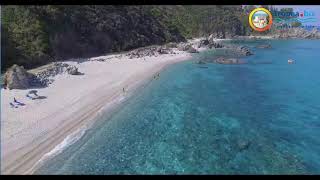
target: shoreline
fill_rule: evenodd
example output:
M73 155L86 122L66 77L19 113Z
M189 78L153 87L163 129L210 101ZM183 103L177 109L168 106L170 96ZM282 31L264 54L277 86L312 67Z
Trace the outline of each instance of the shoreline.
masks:
M59 99L64 105L58 106L50 107L49 102L36 104L34 109L24 109L24 113L21 109L10 109L8 108L4 111L15 111L23 114L23 118L13 113L9 113L9 118L3 115L8 113L2 113L2 119L6 119L2 123L2 146L1 159L2 163L1 172L4 174L31 174L43 164L46 160L50 160L51 157L43 157L48 155L68 137L83 127L90 128L98 120L102 112L110 112L118 107L145 85L153 80L153 76L162 71L168 66L180 62L188 60L192 57L191 54L184 52L167 55L161 55L157 57L147 57L132 59L124 59L117 57L106 62L90 61L83 62L89 64L94 64L98 67L103 64L111 66L106 70L121 68L123 64L127 64L127 69L117 73L115 69L113 76L107 79L112 80L114 76L118 76L115 81L119 80L120 82L107 83L93 83L96 87L87 89L86 91L78 94L69 89L67 95L81 96L71 99L71 103L65 103L61 101L67 99ZM71 83L78 84L70 78L66 78L66 74L56 76L54 84L42 89L38 89L40 93L47 89L48 99L52 95L64 93L64 88L61 92L49 93L48 89L56 89L55 91L65 87L61 85L67 85L72 89ZM17 125L9 121L19 121L22 125L25 118L26 121L35 116L31 114L38 114L39 118L28 123L23 127L17 130ZM2 93L2 107L5 107L11 97L6 90L1 89ZM124 77L118 77L125 71L134 68L139 68ZM95 81L94 76L80 81L84 85L75 86L80 87L87 86L85 80ZM14 90L12 94L16 91L20 96L29 90ZM123 95L122 87L126 86L126 91L129 90L129 94ZM40 114L47 108L49 112L44 113L45 115ZM105 79L100 77L95 79L98 81ZM102 73L105 77L105 71L101 71L97 74ZM141 69L136 66L144 66ZM51 111L50 108L58 108ZM80 66L80 71L84 70ZM49 101L45 99L42 102ZM74 76L77 78L82 76Z
M84 76L71 76L67 74L56 75L54 83L45 88L36 88L41 94L48 95L48 99L32 101L28 109L30 100L26 101L27 106L16 109L10 109L8 106L8 101L12 100L13 95L20 100L29 89L25 90L7 90L1 89L1 99L2 111L5 110L1 115L1 134L1 144L2 148L1 155L1 170L2 174L32 174L45 162L61 152L74 142L64 145L65 141L80 130L80 133L89 129L100 120L101 115L111 112L119 107L142 88L153 80L153 76L167 68L170 65L191 59L192 55L184 51L176 51L176 54L162 54L158 56L133 58L129 59L120 53L90 58L80 63L72 61L61 61L73 65L77 65ZM215 41L239 40L236 38L231 39L215 39ZM190 40L195 47L196 40L200 42L201 38ZM201 52L207 48L194 48ZM126 87L126 92L124 96L122 87ZM96 59L105 59L106 61L100 62ZM63 150L58 149L63 145ZM53 151L59 151L56 155ZM265 39L275 39L269 37ZM30 70L33 71L38 68Z
M126 96L120 95L115 95L114 99L112 99L95 112L96 113L94 116L87 120L86 124L83 125L74 129L72 132L66 133L65 138L50 151L42 156L42 157L33 167L26 171L32 174L42 166L46 162L63 152L67 148L75 143L79 140L85 135L86 131L92 128L96 125L105 121L107 121L112 114L111 113L115 112L124 105L124 103L134 96L138 91L143 89L150 83L154 80L153 77L154 74L160 73L165 70L169 66L186 60L182 60L174 63L166 64L159 70L144 79L141 80L137 83L131 86L131 90ZM59 149L59 146L63 146L62 149ZM72 142L67 142L67 144L64 143L69 140ZM53 152L58 151L58 154Z

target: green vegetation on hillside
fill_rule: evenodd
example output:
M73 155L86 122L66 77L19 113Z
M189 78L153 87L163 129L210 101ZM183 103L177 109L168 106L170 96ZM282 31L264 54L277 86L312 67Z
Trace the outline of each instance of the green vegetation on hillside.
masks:
M215 32L219 32L225 35L229 34L234 35L244 35L249 32L245 12L240 6L216 6L212 5L202 6L184 6L180 5L170 6L155 6L151 5L135 6L90 5L86 6L71 5L57 6L50 5L48 6L3 6L2 11L2 71L14 64L22 65L27 68L30 68L44 64L54 60L60 60L70 58L94 56L112 52L117 52L155 44L163 44L169 42L177 42L184 41L188 38L208 35Z

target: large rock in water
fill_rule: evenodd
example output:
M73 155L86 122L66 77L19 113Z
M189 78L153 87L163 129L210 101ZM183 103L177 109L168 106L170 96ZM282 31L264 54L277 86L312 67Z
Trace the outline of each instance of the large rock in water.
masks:
M253 54L249 48L250 47L244 46L240 46L236 48L236 50L240 55L249 56Z
M29 73L25 70L23 66L19 66L15 64L13 66L8 69L4 76L4 86L10 89L26 89L30 87L31 86L31 82L35 77L33 74Z
M223 48L224 46L224 45L218 42L217 42L214 41L210 43L208 47L211 48Z
M216 59L212 62L214 62L220 64L246 64L246 62L239 60L241 59L231 58L220 57Z

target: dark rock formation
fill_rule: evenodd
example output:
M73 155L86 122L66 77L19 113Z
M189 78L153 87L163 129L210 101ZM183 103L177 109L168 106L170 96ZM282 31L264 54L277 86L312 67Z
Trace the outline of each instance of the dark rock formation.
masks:
M198 48L204 47L208 45L209 45L209 41L206 39L202 40L199 42Z
M4 86L10 89L26 89L30 87L31 86L31 82L34 77L34 75L26 71L23 66L19 66L15 64L13 66L8 69L4 76Z
M242 151L248 149L251 143L250 141L246 140L238 140L237 142L237 146L241 152Z
M175 52L170 48L166 45L162 46L152 46L139 48L131 51L126 54L127 57L128 55L130 59L135 58L139 58L147 56L151 57L152 56L158 56L160 54L175 54Z
M253 55L253 54L249 48L250 47L244 46L239 46L235 49L237 53L238 52L240 55L247 56Z
M177 47L179 51L187 51L187 49L192 45L184 43L182 43L178 44L178 47Z
M68 67L67 68L67 73L71 75L77 75L81 74L78 70L78 68L74 66L70 66Z
M216 41L214 36L211 34L208 38L200 41L198 45L198 48L202 47L215 48L222 48L225 46L221 43Z

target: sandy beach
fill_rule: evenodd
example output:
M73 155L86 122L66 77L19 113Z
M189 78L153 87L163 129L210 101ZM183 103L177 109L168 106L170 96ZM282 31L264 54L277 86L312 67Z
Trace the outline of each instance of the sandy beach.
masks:
M1 104L2 108L1 119L1 149L2 163L1 170L3 174L31 174L40 164L48 156L53 153L52 150L63 142L67 136L73 133L84 129L90 127L101 111L106 111L118 104L137 88L146 82L168 65L190 59L192 55L186 52L175 50L177 54L162 54L158 56L129 59L127 56L117 56L113 55L90 58L84 62L66 61L64 63L77 66L80 72L85 73L82 75L70 75L66 73L58 75L54 77L54 82L47 87L35 89L43 99L30 100L25 96L30 89L24 90L15 90L1 89ZM11 108L8 103L12 102L14 97L19 101L26 104L17 108ZM94 59L108 59L105 61L97 61Z

